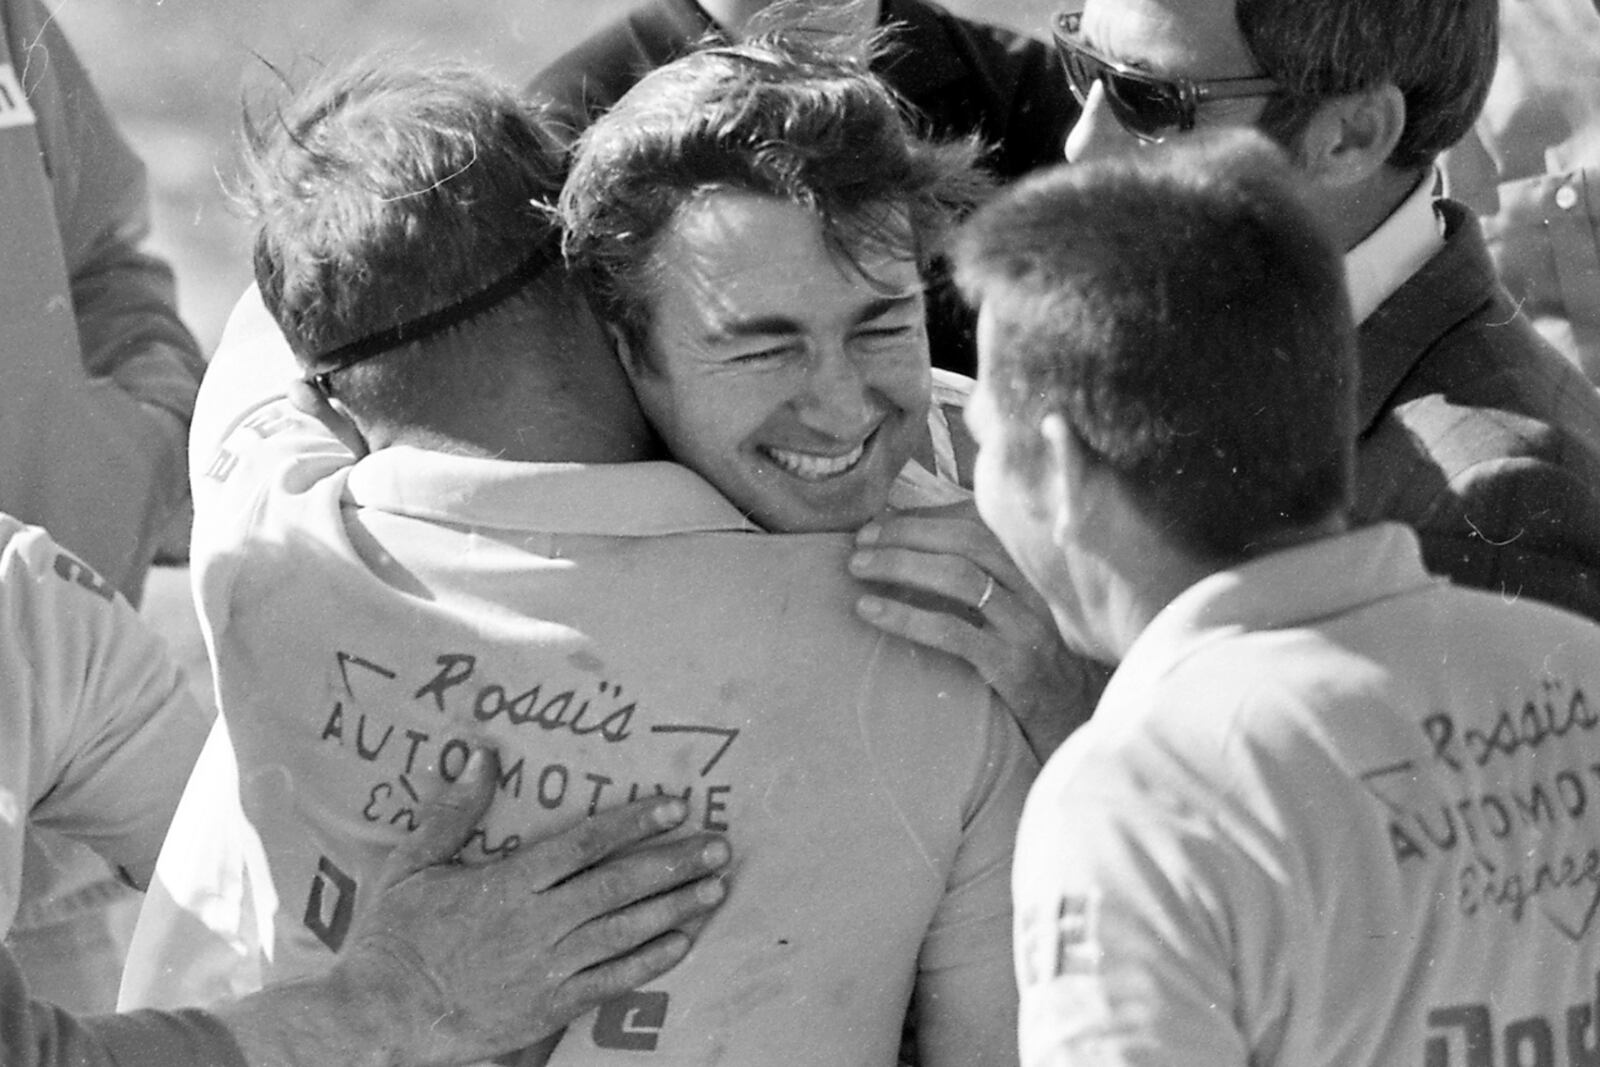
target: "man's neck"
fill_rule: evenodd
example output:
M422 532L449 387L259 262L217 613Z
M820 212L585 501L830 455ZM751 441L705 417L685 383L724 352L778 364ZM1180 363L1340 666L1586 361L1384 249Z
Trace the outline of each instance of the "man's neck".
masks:
M1210 575L1247 564L1250 560L1344 533L1349 527L1348 518L1341 512L1316 523L1275 532L1257 539L1254 552L1246 558L1231 561L1202 558L1173 545L1154 529L1142 531L1148 536L1128 538L1112 553L1113 560L1093 619L1095 634L1119 662L1159 612L1184 592Z
M590 424L579 425L569 415L540 419L539 413L528 413L528 422L541 421L545 428L558 431L530 433L524 428L506 427L502 433L483 425L455 430L432 427L409 427L390 433L376 432L368 436L369 446L375 451L386 447L405 446L428 451L481 458L536 463L612 464L647 461L662 458L659 448L646 441L608 432L606 428ZM559 432L561 427L569 427L572 432Z
M1390 167L1382 167L1363 182L1346 190L1334 191L1322 198L1318 213L1341 249L1348 252L1377 231L1408 198L1428 172L1428 168L1402 170Z

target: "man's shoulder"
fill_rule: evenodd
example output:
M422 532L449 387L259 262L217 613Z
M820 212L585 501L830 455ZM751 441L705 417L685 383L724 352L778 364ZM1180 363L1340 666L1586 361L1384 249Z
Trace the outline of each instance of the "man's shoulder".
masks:
M1600 396L1582 374L1539 337L1496 281L1475 222L1449 210L1451 242L1361 328L1365 428L1357 445L1361 477L1357 512L1364 518L1391 518L1466 539L1465 514L1485 537L1500 540L1519 529L1522 549L1552 540L1540 534L1556 526L1554 540L1564 543L1600 542L1600 529L1584 530L1571 517L1600 514Z

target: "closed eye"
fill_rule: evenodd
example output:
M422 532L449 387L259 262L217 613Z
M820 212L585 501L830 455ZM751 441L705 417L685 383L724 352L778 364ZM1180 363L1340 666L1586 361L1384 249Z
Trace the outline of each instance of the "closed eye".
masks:
M790 344L783 344L747 352L741 352L730 357L726 362L734 364L754 364L777 360L785 357L795 351L795 346Z

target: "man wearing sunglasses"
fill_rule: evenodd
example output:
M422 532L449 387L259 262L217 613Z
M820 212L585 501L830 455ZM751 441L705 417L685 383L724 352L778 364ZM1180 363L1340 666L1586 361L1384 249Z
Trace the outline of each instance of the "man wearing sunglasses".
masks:
M1313 210L1343 250L1360 343L1357 521L1396 520L1418 529L1429 569L1509 597L1534 596L1600 620L1600 401L1587 381L1539 338L1500 286L1472 212L1435 195L1434 159L1472 127L1496 67L1496 0L1088 0L1081 10L1060 14L1054 28L1058 54L1084 111L1067 138L1066 157L1074 163L1134 150L1211 127L1254 124L1288 149L1307 180Z

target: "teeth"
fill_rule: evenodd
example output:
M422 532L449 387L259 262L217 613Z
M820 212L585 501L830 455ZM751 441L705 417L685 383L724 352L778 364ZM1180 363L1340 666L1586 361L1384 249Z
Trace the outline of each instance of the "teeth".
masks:
M769 447L764 449L769 457L786 472L806 480L820 480L839 475L853 468L861 459L865 450L865 441L847 453L836 457L824 457L809 453L785 450Z

